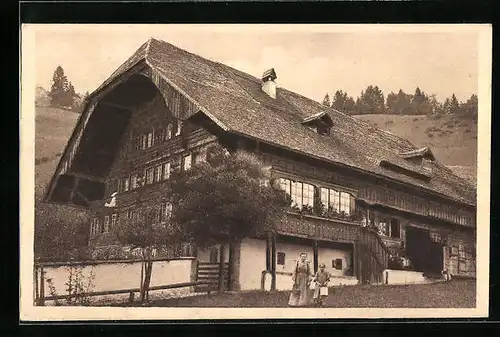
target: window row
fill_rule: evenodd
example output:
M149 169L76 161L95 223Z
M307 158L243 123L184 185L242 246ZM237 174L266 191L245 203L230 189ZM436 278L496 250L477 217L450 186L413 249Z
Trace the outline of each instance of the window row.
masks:
M98 217L94 217L91 224L90 233L93 236L104 233L108 233L118 224L119 220L119 214L115 213L111 215L106 215L103 222L101 227L100 219Z
M135 138L135 142L134 146L135 150L144 150L160 144L172 138L181 134L182 126L182 121L178 120L173 121L175 122L170 123L164 128L160 128L140 135Z
M119 224L120 217L118 213L113 213L113 214L104 216L101 225L101 219L98 217L94 217L91 222L90 231L91 236L100 235L98 234L108 233ZM172 214L173 207L170 202L162 202L157 210L155 214L155 221L161 223L165 222L169 220ZM122 217L125 221L128 220L136 220L138 217L138 211L132 208L128 208L122 212Z
M281 178L279 180L279 187L291 197L292 201L292 206L295 205L301 209L305 206L314 207L316 190L315 186L306 183L293 181L289 179ZM320 196L320 200L326 209L325 211L331 210L337 213L343 213L350 216L354 211L355 201L353 196L348 193L328 188L319 188Z
M141 186L165 181L170 178L171 170L171 162L166 162L145 169L144 175L140 175L138 172L124 178L114 181L112 186L110 189L111 192L126 192L141 187ZM187 170L191 169L193 162L199 162L202 158L194 154L188 154L182 157L182 161L180 167L181 170Z

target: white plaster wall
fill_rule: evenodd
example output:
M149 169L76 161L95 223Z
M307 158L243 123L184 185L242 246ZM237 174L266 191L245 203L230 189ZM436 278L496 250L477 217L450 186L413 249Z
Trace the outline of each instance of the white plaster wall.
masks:
M141 266L141 262L120 262L118 263L107 263L85 266L82 271L85 282L88 282L91 271L94 276L93 282L94 286L88 290L93 291L99 291L116 290L132 288L139 288L140 284ZM154 261L153 266L151 280L151 286L165 285L179 283L190 282L193 259L177 259L166 261ZM67 285L65 284L68 280L69 274L69 268L66 266L58 266L56 267L44 267L45 275L45 296L50 296L49 282L46 281L51 279L58 295L67 295ZM189 293L190 287L175 289L157 291L153 292L157 295L169 296L169 295ZM92 300L98 300L104 298L123 298L128 297L128 293L123 295L114 295L94 297Z
M347 250L334 249L330 248L318 247L318 265L322 263L326 264L326 270L330 272L334 276L346 276L347 271L352 262L351 252ZM342 269L340 270L336 269L332 267L332 259L342 259Z
M266 268L266 240L250 239L247 238L242 240L240 249L240 284L241 290L255 290L261 289L261 281L262 273Z
M384 284L387 276L387 284L423 284L431 282L424 276L422 272L407 271L401 270L388 270L390 269L384 271Z

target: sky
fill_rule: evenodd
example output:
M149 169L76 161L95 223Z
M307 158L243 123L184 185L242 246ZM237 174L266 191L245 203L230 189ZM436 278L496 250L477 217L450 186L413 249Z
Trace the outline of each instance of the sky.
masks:
M418 85L426 94L435 94L438 100L442 101L454 93L461 102L478 93L478 30L468 25L453 26L379 25L167 25L35 25L35 54L36 83L49 90L53 73L57 66L61 65L77 92L93 91L122 63L151 37L163 40L193 53L234 67L257 77L270 68L275 68L277 75L277 85L299 93L321 102L326 93L332 94L339 88L355 98L369 85L378 85L386 96L390 91L397 92L400 88L409 93L413 93Z

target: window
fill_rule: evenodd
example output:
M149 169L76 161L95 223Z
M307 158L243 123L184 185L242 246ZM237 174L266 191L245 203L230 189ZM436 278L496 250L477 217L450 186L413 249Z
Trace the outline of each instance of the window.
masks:
M166 128L165 136L165 140L168 140L172 138L172 124L169 123Z
M284 266L285 264L285 253L283 252L277 252L277 265L281 265Z
M288 179L280 179L280 188L290 195L292 200L292 205L297 204L299 208L307 205L312 207L314 204L314 186L305 183L299 182L295 182Z
M147 148L147 135L142 135L141 138L141 149L143 150Z
M179 136L181 133L182 125L182 121L178 120L177 122L177 126L175 136Z
M129 177L126 177L123 182L123 189L124 191L128 191L129 189L129 181L130 183Z
M108 233L109 231L109 222L110 218L109 216L105 216L104 221L104 226L103 231L104 233Z
M459 255L458 254L458 247L453 245L454 246L451 246L450 254L453 256Z
M154 182L158 182L162 180L162 167L163 166L159 165L157 166L156 166L154 170L155 170L154 176L155 176L154 180L156 181Z
M117 214L112 214L111 219L111 229L115 228L117 221Z
M183 162L183 170L189 170L191 168L192 160L192 156L190 155L188 155L184 157Z
M332 210L336 212L340 212L340 192L337 191L332 189L325 188L321 188L321 202L325 205L325 209L327 207Z
M465 249L464 245L460 244L458 248L458 254L460 259L465 259Z
M138 186L138 176L137 174L133 174L131 177L131 181L130 186L131 184L130 188L131 190L137 188Z
M394 238L400 238L400 227L399 220L397 219L391 219L390 226L390 236Z
M166 221L169 219L170 219L172 212L172 204L168 202L162 202L160 206L160 221Z
M128 209L126 212L126 219L132 219L133 212L132 209Z
M336 269L337 270L342 270L342 266L343 262L341 258L337 258L332 260L332 268Z
M149 132L147 135L147 148L149 148L153 146L154 144L154 132Z
M351 206L351 199L349 194L344 192L340 192L340 213L344 212L347 216L348 215L350 214Z
M170 163L164 163L163 166L163 180L165 180L169 179L170 175Z
M99 220L97 217L93 219L91 226L91 235L95 235L99 234Z
M146 169L146 184L152 184L154 181L154 172L153 168L148 168L150 169Z
M389 236L389 226L387 221L385 220L381 220L378 225L378 231L379 235Z

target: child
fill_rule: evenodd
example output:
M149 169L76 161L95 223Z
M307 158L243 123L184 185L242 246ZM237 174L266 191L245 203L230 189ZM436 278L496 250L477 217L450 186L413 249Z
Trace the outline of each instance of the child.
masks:
M328 296L327 287L330 280L330 273L325 270L326 267L324 263L319 264L319 269L313 279L315 283L314 295L313 298L317 306L324 306L324 302ZM325 288L322 293L321 288Z

